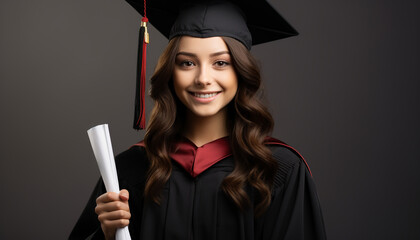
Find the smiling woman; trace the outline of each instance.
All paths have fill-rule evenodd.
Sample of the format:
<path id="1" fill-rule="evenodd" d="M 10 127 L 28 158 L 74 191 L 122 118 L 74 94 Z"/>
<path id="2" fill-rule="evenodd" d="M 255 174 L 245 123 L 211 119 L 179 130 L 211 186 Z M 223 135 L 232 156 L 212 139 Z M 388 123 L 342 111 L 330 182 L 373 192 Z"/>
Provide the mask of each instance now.
<path id="1" fill-rule="evenodd" d="M 175 92 L 178 98 L 187 108 L 187 119 L 188 125 L 195 123 L 195 118 L 212 118 L 219 122 L 214 125 L 225 125 L 226 111 L 226 107 L 234 97 L 237 91 L 238 83 L 235 71 L 231 63 L 229 50 L 221 37 L 203 38 L 198 38 L 183 36 L 180 41 L 173 77 L 173 82 Z M 217 135 L 227 135 L 226 131 Z"/>
<path id="2" fill-rule="evenodd" d="M 259 98 L 261 81 L 260 70 L 249 50 L 251 46 L 251 36 L 240 8 L 228 1 L 209 1 L 191 4 L 182 11 L 171 30 L 169 44 L 161 56 L 151 80 L 151 96 L 154 101 L 154 106 L 144 140 L 116 157 L 120 187 L 124 189 L 119 193 L 105 193 L 101 179 L 71 235 L 70 239 L 113 239 L 117 228 L 129 226 L 132 239 L 152 240 L 159 239 L 230 239 L 283 239 L 287 240 L 326 239 L 322 216 L 310 170 L 301 156 L 292 148 L 278 140 L 269 137 L 273 127 L 273 118 Z M 197 28 L 197 19 L 204 19 Z M 289 27 L 281 26 L 284 33 Z M 136 8 L 141 5 L 132 3 Z"/>

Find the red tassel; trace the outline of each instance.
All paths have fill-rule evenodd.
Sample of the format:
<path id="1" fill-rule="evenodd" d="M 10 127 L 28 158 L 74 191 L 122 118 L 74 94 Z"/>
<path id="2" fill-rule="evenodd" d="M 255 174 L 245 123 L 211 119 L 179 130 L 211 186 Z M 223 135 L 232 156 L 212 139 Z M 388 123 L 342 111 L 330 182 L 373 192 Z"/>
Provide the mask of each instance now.
<path id="1" fill-rule="evenodd" d="M 146 49 L 149 42 L 149 35 L 147 29 L 147 25 L 146 25 L 148 21 L 147 17 L 143 17 L 140 30 L 139 42 L 138 61 L 139 67 L 138 65 L 137 77 L 135 107 L 135 116 L 134 121 L 133 128 L 138 130 L 145 128 L 145 90 L 146 68 Z"/>

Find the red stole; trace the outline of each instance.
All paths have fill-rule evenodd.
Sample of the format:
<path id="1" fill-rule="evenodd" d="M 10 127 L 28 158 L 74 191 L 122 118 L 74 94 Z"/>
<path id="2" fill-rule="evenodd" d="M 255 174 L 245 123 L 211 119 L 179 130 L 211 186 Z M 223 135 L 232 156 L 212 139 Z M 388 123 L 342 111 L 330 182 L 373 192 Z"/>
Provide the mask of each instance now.
<path id="1" fill-rule="evenodd" d="M 221 160 L 227 157 L 232 155 L 232 154 L 229 142 L 229 137 L 223 137 L 208 143 L 207 143 L 200 147 L 198 147 L 192 142 L 186 138 L 182 141 L 175 144 L 175 149 L 171 154 L 170 152 L 170 157 L 186 170 L 192 177 L 196 177 L 207 169 Z M 268 136 L 265 140 L 265 145 L 280 145 L 285 147 L 289 149 L 299 156 L 303 160 L 309 171 L 311 173 L 308 165 L 304 159 L 295 149 L 291 147 L 279 140 Z M 140 146 L 145 147 L 143 140 L 133 146 Z"/>

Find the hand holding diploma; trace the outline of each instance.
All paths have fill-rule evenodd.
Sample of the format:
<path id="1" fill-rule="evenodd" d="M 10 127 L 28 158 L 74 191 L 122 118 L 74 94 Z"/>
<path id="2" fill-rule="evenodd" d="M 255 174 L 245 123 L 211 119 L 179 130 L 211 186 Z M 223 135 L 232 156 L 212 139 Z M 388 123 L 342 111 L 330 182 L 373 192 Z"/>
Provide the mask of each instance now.
<path id="1" fill-rule="evenodd" d="M 117 240 L 131 240 L 131 239 L 128 229 L 129 220 L 131 216 L 128 203 L 129 195 L 127 190 L 123 190 L 120 192 L 114 157 L 108 126 L 106 123 L 102 125 L 99 125 L 88 130 L 88 134 L 97 163 L 107 191 L 108 192 L 97 198 L 97 206 L 94 211 L 98 214 L 98 218 L 101 223 L 101 226 L 106 238 L 114 238 Z"/>

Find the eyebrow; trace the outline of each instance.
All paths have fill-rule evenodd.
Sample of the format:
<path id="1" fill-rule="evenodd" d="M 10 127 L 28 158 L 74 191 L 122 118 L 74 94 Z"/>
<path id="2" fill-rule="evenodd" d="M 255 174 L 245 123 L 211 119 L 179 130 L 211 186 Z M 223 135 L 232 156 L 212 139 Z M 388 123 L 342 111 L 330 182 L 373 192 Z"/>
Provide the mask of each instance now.
<path id="1" fill-rule="evenodd" d="M 230 52 L 228 51 L 219 51 L 221 52 L 217 52 L 210 54 L 210 57 L 219 56 L 219 55 L 228 54 L 230 55 Z M 185 52 L 179 52 L 176 55 L 176 56 L 180 55 L 184 55 L 192 57 L 196 57 L 197 55 L 193 53 Z"/>

